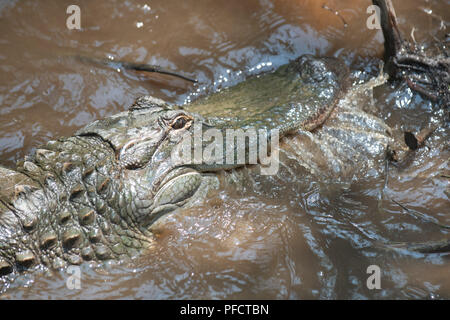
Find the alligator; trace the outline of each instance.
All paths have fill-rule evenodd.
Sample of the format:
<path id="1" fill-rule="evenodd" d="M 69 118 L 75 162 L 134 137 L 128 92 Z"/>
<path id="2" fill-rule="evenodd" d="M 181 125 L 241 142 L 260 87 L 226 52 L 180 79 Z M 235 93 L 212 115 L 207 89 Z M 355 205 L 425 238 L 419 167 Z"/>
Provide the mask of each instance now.
<path id="1" fill-rule="evenodd" d="M 352 179 L 365 170 L 382 167 L 387 152 L 394 143 L 390 128 L 380 119 L 362 110 L 361 106 L 370 104 L 372 88 L 387 81 L 383 75 L 361 84 L 352 83 L 351 72 L 343 62 L 334 58 L 320 58 L 304 55 L 270 73 L 256 76 L 234 86 L 182 106 L 170 105 L 159 99 L 149 96 L 139 97 L 127 111 L 96 121 L 77 131 L 73 136 L 51 141 L 20 161 L 15 169 L 0 168 L 0 281 L 11 281 L 19 274 L 43 270 L 61 269 L 69 265 L 79 265 L 85 262 L 128 261 L 155 245 L 153 227 L 168 214 L 194 205 L 225 184 L 232 183 L 254 186 L 256 181 L 274 184 L 279 179 L 293 179 L 309 174 L 326 179 Z M 268 146 L 276 139 L 280 143 L 277 150 L 268 148 L 271 157 L 277 153 L 280 172 L 274 175 L 262 175 L 263 157 L 258 155 L 257 163 L 250 159 L 252 144 L 248 139 L 244 144 L 244 161 L 238 161 L 239 148 L 232 149 L 231 162 L 225 159 L 226 152 L 214 153 L 213 159 L 191 159 L 175 156 L 184 142 L 196 140 L 192 134 L 198 128 L 206 131 L 214 129 L 225 137 L 232 129 L 248 130 L 252 128 L 263 133 L 253 142 L 257 147 Z M 206 151 L 213 143 L 205 138 L 199 144 L 194 142 L 190 147 Z M 223 151 L 229 145 L 222 142 Z"/>

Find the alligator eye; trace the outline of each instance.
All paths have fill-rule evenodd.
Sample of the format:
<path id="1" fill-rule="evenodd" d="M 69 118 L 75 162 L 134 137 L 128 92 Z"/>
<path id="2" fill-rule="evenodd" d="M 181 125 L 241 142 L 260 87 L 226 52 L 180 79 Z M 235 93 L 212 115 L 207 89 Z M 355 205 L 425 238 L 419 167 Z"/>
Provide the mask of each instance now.
<path id="1" fill-rule="evenodd" d="M 184 128 L 191 122 L 191 118 L 184 115 L 182 115 L 177 117 L 170 123 L 170 125 L 171 127 L 176 130 Z"/>

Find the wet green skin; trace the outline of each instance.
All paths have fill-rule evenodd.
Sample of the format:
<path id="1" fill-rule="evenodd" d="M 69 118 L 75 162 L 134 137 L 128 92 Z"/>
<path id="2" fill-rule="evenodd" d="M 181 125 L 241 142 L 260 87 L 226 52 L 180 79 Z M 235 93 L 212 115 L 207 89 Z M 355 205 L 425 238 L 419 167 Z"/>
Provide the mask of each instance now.
<path id="1" fill-rule="evenodd" d="M 238 128 L 256 128 L 279 129 L 281 135 L 300 129 L 311 131 L 324 122 L 335 106 L 337 101 L 349 87 L 348 75 L 349 71 L 345 65 L 337 60 L 332 58 L 315 59 L 310 56 L 303 56 L 295 62 L 281 67 L 274 72 L 261 76 L 255 76 L 233 87 L 198 100 L 186 107 L 190 112 L 197 112 L 211 119 L 221 115 L 215 124 L 222 123 L 227 127 L 232 126 Z"/>
<path id="2" fill-rule="evenodd" d="M 237 163 L 230 166 L 184 163 L 172 160 L 171 153 L 179 145 L 186 133 L 191 132 L 196 124 L 208 128 L 215 127 L 222 131 L 228 128 L 248 128 L 279 129 L 281 137 L 296 132 L 310 132 L 324 123 L 348 88 L 348 72 L 343 63 L 333 59 L 303 56 L 273 73 L 250 79 L 232 88 L 182 107 L 170 107 L 162 101 L 151 97 L 140 97 L 128 111 L 95 122 L 78 131 L 74 136 L 50 142 L 19 163 L 15 170 L 0 169 L 2 188 L 0 192 L 0 276 L 4 279 L 24 271 L 40 268 L 60 268 L 71 264 L 78 265 L 85 261 L 128 260 L 154 244 L 151 225 L 160 217 L 181 207 L 186 207 L 207 195 L 208 191 L 220 187 L 217 176 L 226 172 L 217 170 L 245 167 Z M 333 120 L 327 130 L 346 135 L 353 121 L 340 119 L 333 128 Z M 351 136 L 368 135 L 370 128 L 366 125 L 352 132 Z M 375 133 L 371 137 L 377 142 L 387 138 L 385 134 Z M 342 110 L 342 115 L 352 116 L 355 112 Z M 345 136 L 339 138 L 344 149 L 347 142 Z M 291 151 L 298 155 L 304 154 L 302 150 Z M 339 121 L 348 123 L 339 129 Z"/>

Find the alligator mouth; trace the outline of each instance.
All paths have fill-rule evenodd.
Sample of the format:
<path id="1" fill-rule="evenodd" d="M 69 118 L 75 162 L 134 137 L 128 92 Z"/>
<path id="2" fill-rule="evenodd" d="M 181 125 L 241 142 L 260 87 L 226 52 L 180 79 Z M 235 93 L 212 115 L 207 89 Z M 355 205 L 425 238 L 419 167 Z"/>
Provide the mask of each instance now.
<path id="1" fill-rule="evenodd" d="M 159 187 L 154 196 L 154 200 L 146 219 L 143 223 L 144 227 L 148 228 L 154 224 L 159 219 L 169 213 L 172 212 L 181 207 L 185 207 L 186 204 L 194 199 L 197 192 L 202 182 L 202 174 L 194 169 L 186 167 L 179 167 L 169 171 L 162 180 L 158 183 Z"/>

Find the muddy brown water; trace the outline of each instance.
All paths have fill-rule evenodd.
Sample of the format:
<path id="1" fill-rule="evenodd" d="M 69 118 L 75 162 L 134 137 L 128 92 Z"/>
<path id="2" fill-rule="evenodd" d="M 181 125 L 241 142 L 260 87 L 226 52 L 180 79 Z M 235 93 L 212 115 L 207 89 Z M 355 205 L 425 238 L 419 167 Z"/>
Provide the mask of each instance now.
<path id="1" fill-rule="evenodd" d="M 416 219 L 390 200 L 378 201 L 385 181 L 383 176 L 370 174 L 345 187 L 334 188 L 309 179 L 296 186 L 283 186 L 263 194 L 255 192 L 241 193 L 225 189 L 199 206 L 168 217 L 160 232 L 155 248 L 130 265 L 108 265 L 101 268 L 82 267 L 81 289 L 67 289 L 67 272 L 20 277 L 0 298 L 25 299 L 162 299 L 183 298 L 252 299 L 263 298 L 286 299 L 450 299 L 450 261 L 448 255 L 425 255 L 383 250 L 373 244 L 377 241 L 422 241 L 450 237 L 447 231 L 427 221 L 434 219 L 443 224 L 450 224 L 448 128 L 440 128 L 430 140 L 427 147 L 418 151 L 407 168 L 390 168 L 385 195 L 425 215 L 427 219 Z M 9 166 L 41 144 L 53 138 L 70 135 L 77 129 L 96 119 L 125 110 L 140 95 L 149 94 L 177 104 L 242 80 L 247 76 L 271 70 L 304 53 L 342 57 L 347 64 L 374 72 L 372 58 L 381 58 L 383 38 L 379 31 L 366 28 L 368 0 L 323 1 L 329 7 L 340 12 L 340 16 L 322 8 L 321 1 L 280 0 L 210 1 L 205 0 L 167 1 L 76 1 L 81 9 L 81 30 L 68 30 L 66 9 L 73 1 L 0 1 L 0 165 Z M 441 116 L 437 109 L 404 87 L 397 88 L 387 85 L 376 90 L 375 97 L 379 115 L 396 130 L 416 130 Z M 409 38 L 413 27 L 415 40 L 428 42 L 435 37 L 442 39 L 448 30 L 450 1 L 394 1 L 403 33 Z M 79 53 L 158 65 L 198 79 L 198 85 L 161 75 L 124 73 L 110 68 L 87 65 L 72 58 Z M 378 265 L 381 271 L 381 289 L 369 290 L 366 285 L 369 265 Z"/>

